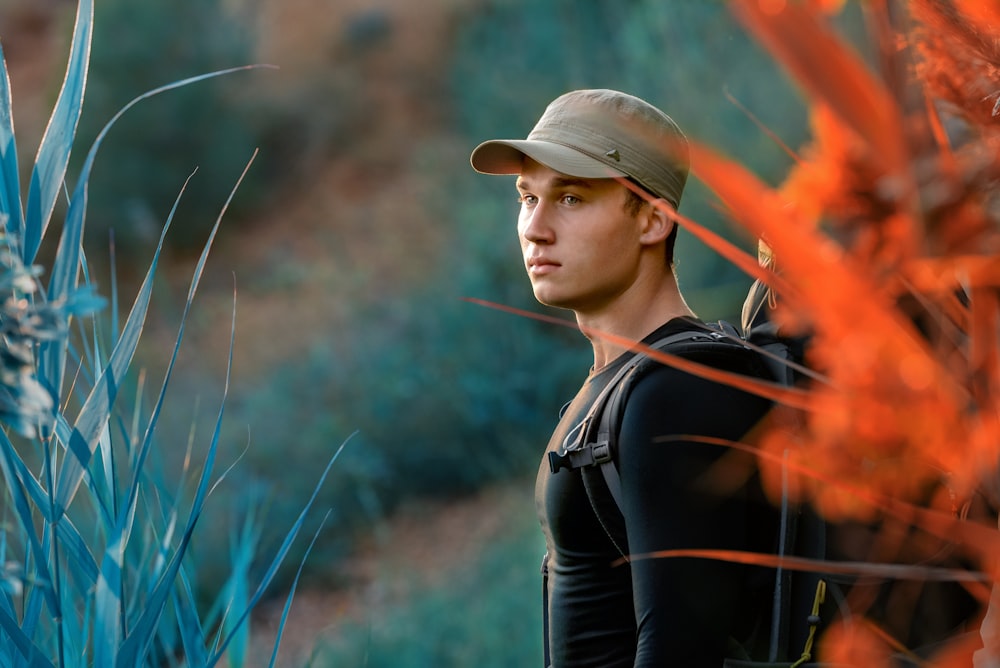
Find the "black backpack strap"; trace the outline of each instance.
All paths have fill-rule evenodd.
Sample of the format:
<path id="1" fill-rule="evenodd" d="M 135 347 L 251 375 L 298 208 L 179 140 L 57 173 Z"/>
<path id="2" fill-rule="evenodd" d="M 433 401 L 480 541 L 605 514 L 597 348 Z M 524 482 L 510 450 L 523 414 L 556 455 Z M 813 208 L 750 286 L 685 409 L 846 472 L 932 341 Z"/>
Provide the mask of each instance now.
<path id="1" fill-rule="evenodd" d="M 595 466 L 599 466 L 617 508 L 621 512 L 621 483 L 615 460 L 615 442 L 626 399 L 633 385 L 646 370 L 659 363 L 640 350 L 616 374 L 594 401 L 580 425 L 568 435 L 559 452 L 549 452 L 550 471 L 555 473 L 564 468 L 574 469 Z M 685 330 L 661 338 L 650 344 L 651 348 L 662 351 L 688 343 L 698 345 L 717 345 L 721 341 L 728 341 L 743 345 L 739 330 L 727 322 L 721 321 L 717 324 L 706 325 L 704 329 Z"/>
<path id="2" fill-rule="evenodd" d="M 628 558 L 624 532 L 607 519 L 616 516 L 623 519 L 621 482 L 615 458 L 616 440 L 625 402 L 634 384 L 649 369 L 659 363 L 641 350 L 627 361 L 596 398 L 582 421 L 567 436 L 559 452 L 548 453 L 550 469 L 553 474 L 564 468 L 580 469 L 584 486 L 595 515 L 611 541 L 627 562 Z M 664 351 L 672 348 L 701 349 L 705 346 L 719 345 L 719 341 L 730 340 L 742 345 L 738 330 L 734 326 L 720 323 L 698 329 L 690 329 L 665 336 L 653 342 L 649 347 Z M 595 467 L 599 469 L 612 502 L 608 503 L 606 491 L 596 489 L 599 483 L 592 479 L 591 473 Z"/>
<path id="3" fill-rule="evenodd" d="M 542 627 L 543 639 L 543 668 L 549 668 L 550 664 L 549 623 L 548 589 L 549 569 L 549 555 L 547 551 L 543 557 L 541 564 L 542 586 L 542 609 L 543 623 Z"/>
<path id="4" fill-rule="evenodd" d="M 629 375 L 640 362 L 646 357 L 645 353 L 639 352 L 634 355 L 616 374 L 596 398 L 583 419 L 567 436 L 558 452 L 552 451 L 548 453 L 550 471 L 555 474 L 563 468 L 574 469 L 602 464 L 613 459 L 608 438 L 591 438 L 592 426 L 595 420 L 603 414 L 610 395 L 618 388 L 622 380 Z"/>

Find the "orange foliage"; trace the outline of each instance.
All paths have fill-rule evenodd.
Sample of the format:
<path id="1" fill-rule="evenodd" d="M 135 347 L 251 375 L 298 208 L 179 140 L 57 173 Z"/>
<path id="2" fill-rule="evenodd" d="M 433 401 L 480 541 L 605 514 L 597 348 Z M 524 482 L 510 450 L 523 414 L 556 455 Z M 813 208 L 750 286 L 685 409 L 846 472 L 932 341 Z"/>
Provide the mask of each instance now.
<path id="1" fill-rule="evenodd" d="M 956 108 L 982 107 L 982 99 L 956 93 L 989 80 L 1000 93 L 1000 82 L 984 44 L 999 44 L 1000 31 L 986 39 L 981 15 L 964 23 L 954 8 L 936 0 L 912 2 L 911 32 L 903 34 L 923 57 L 909 64 L 912 77 L 902 93 L 882 82 L 825 22 L 826 3 L 736 2 L 734 11 L 812 96 L 813 140 L 780 188 L 771 189 L 741 166 L 700 145 L 692 148 L 693 171 L 725 201 L 734 219 L 765 240 L 775 253 L 784 283 L 796 288 L 783 297 L 775 316 L 786 328 L 811 333 L 808 362 L 829 380 L 813 386 L 807 419 L 774 431 L 768 447 L 800 454 L 803 460 L 888 497 L 912 500 L 945 474 L 959 497 L 969 496 L 997 457 L 998 354 L 1000 268 L 994 181 L 1000 174 L 998 123 L 976 124 L 986 118 L 973 110 L 963 115 L 960 138 L 942 145 L 943 126 L 933 104 L 913 104 L 913 98 L 936 100 L 943 90 Z M 810 494 L 830 514 L 870 516 L 874 509 L 816 485 Z M 871 13 L 888 11 L 878 3 L 872 3 Z"/>
<path id="2" fill-rule="evenodd" d="M 966 567 L 997 577 L 995 512 L 1000 496 L 996 465 L 1000 462 L 1000 131 L 1000 3 L 963 0 L 872 1 L 864 4 L 880 59 L 874 67 L 861 59 L 833 29 L 826 16 L 844 3 L 743 0 L 732 3 L 735 14 L 810 95 L 813 137 L 781 185 L 772 189 L 739 164 L 700 144 L 692 147 L 692 170 L 721 198 L 733 220 L 768 242 L 781 276 L 759 268 L 779 298 L 774 317 L 787 332 L 808 334 L 807 363 L 825 379 L 805 383 L 807 407 L 779 413 L 760 446 L 765 482 L 776 488 L 780 475 L 772 462 L 788 458 L 791 470 L 812 472 L 800 476 L 794 488 L 830 521 L 899 526 L 897 541 L 876 540 L 890 560 L 907 554 L 928 556 L 948 538 L 958 544 Z M 831 628 L 823 642 L 824 659 L 852 666 L 887 666 L 897 628 L 878 631 L 866 624 L 847 623 Z M 972 500 L 986 494 L 992 507 L 990 535 L 943 528 L 943 516 L 964 524 Z M 969 639 L 955 640 L 938 657 L 936 665 L 968 665 Z"/>

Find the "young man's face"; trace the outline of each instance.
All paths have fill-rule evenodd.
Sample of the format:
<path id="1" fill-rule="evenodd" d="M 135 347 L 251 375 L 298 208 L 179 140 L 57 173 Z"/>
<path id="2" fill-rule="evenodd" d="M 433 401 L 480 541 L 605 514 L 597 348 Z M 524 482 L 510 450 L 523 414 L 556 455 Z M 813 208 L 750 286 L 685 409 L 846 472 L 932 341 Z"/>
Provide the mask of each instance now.
<path id="1" fill-rule="evenodd" d="M 643 210 L 637 216 L 625 210 L 627 188 L 613 179 L 584 179 L 563 175 L 526 157 L 517 185 L 521 206 L 518 218 L 518 233 L 524 261 L 536 299 L 544 304 L 573 310 L 579 314 L 599 313 L 633 285 L 639 275 Z"/>

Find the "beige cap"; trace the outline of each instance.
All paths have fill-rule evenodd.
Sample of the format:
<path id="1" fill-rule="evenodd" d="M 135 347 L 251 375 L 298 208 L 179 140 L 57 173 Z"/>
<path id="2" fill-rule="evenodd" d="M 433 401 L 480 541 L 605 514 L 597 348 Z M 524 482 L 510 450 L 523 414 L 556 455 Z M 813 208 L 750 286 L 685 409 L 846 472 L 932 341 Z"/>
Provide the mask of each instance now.
<path id="1" fill-rule="evenodd" d="M 572 91 L 559 97 L 551 103 L 525 140 L 492 140 L 482 143 L 472 152 L 471 161 L 473 168 L 484 174 L 520 174 L 524 155 L 562 174 L 583 178 L 608 178 L 616 176 L 630 178 L 654 195 L 665 199 L 677 207 L 687 178 L 689 163 L 687 139 L 674 121 L 660 110 L 637 97 L 613 90 L 596 89 Z"/>

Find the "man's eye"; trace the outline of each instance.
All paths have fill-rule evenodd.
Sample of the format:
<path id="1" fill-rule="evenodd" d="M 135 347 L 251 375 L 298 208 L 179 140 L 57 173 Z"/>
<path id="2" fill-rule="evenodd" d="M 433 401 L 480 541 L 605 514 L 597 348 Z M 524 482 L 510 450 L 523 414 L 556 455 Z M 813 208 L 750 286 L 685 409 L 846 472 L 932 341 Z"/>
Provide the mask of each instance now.
<path id="1" fill-rule="evenodd" d="M 573 195 L 567 195 L 564 195 L 562 199 L 563 203 L 573 206 L 578 204 L 581 202 L 580 198 Z"/>
<path id="2" fill-rule="evenodd" d="M 517 196 L 517 202 L 523 205 L 532 205 L 536 203 L 537 199 L 535 196 L 528 194 L 524 193 Z"/>

